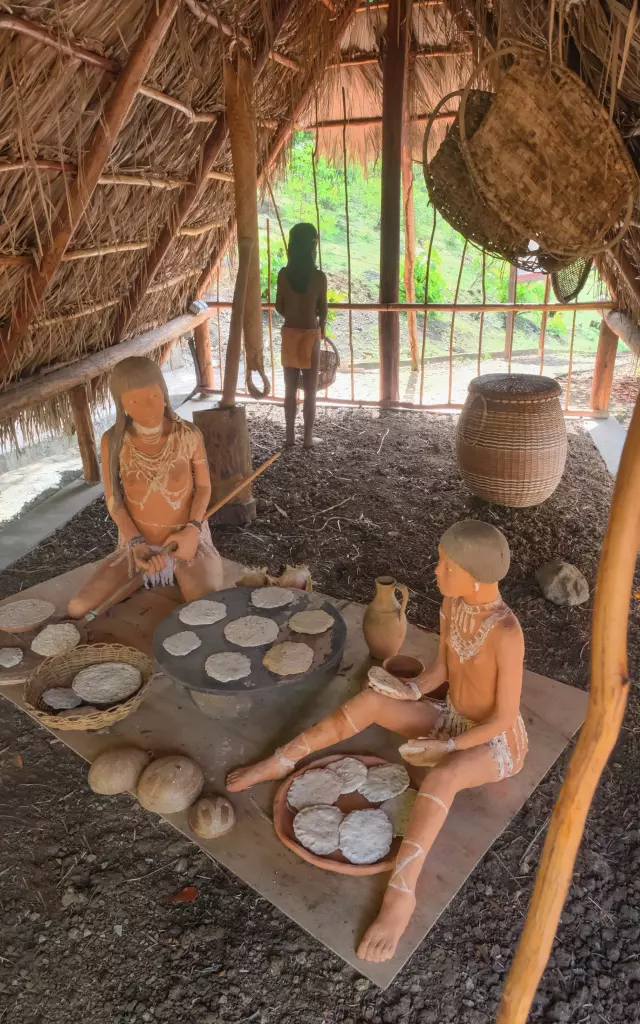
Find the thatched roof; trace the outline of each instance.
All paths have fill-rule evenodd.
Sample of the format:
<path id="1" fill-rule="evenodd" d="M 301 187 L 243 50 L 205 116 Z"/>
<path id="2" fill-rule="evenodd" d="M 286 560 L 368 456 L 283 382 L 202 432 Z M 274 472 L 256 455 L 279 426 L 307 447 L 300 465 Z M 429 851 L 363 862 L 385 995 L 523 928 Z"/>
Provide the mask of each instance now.
<path id="1" fill-rule="evenodd" d="M 61 261 L 4 362 L 0 357 L 0 390 L 128 338 L 183 313 L 227 245 L 234 212 L 230 154 L 224 127 L 223 63 L 237 34 L 251 43 L 256 69 L 256 96 L 262 164 L 286 155 L 284 144 L 294 121 L 303 124 L 342 119 L 344 89 L 347 118 L 380 118 L 382 76 L 378 62 L 386 21 L 385 4 L 376 0 L 363 12 L 360 0 L 177 0 L 175 13 L 148 68 Z M 6 339 L 32 289 L 40 264 L 50 251 L 75 183 L 78 188 L 107 104 L 133 55 L 147 17 L 170 0 L 25 0 L 0 14 L 0 340 Z M 463 87 L 477 58 L 502 40 L 519 39 L 554 48 L 588 83 L 618 123 L 637 167 L 640 162 L 640 37 L 629 24 L 632 0 L 480 0 L 415 0 L 411 30 L 411 59 L 408 91 L 409 117 L 424 117 L 445 95 Z M 602 262 L 609 283 L 640 320 L 640 228 L 633 226 L 623 244 L 624 261 L 609 255 Z M 364 160 L 379 154 L 380 126 L 369 125 L 347 130 L 349 153 Z M 58 399 L 21 426 L 59 426 L 69 418 L 65 401 Z M 342 131 L 338 128 L 319 132 L 319 148 L 329 154 L 342 151 Z M 412 120 L 414 158 L 420 157 L 425 122 Z M 360 57 L 371 62 L 338 67 Z M 9 428 L 0 421 L 0 437 Z"/>

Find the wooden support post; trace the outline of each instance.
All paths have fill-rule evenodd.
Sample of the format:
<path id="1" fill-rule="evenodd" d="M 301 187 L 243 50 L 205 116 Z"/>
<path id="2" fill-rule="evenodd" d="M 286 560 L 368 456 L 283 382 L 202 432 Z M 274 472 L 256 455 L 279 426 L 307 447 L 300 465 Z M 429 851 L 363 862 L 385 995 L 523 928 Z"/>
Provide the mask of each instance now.
<path id="1" fill-rule="evenodd" d="M 600 332 L 596 356 L 590 400 L 590 408 L 599 411 L 606 411 L 609 405 L 618 344 L 618 337 L 603 319 L 601 323 Z"/>
<path id="2" fill-rule="evenodd" d="M 32 323 L 58 269 L 70 240 L 98 183 L 118 135 L 144 79 L 176 12 L 179 0 L 162 0 L 158 4 L 154 4 L 143 30 L 104 107 L 85 155 L 78 168 L 77 177 L 67 190 L 66 201 L 52 230 L 51 239 L 44 251 L 38 266 L 34 266 L 18 298 L 11 322 L 0 335 L 0 370 L 9 370 L 20 343 Z"/>
<path id="3" fill-rule="evenodd" d="M 209 390 L 215 390 L 215 381 L 211 350 L 210 335 L 210 322 L 207 320 L 196 326 L 194 330 L 194 337 L 196 357 L 199 372 L 200 384 L 205 388 Z"/>
<path id="4" fill-rule="evenodd" d="M 83 384 L 72 389 L 69 394 L 70 402 L 72 409 L 75 429 L 82 461 L 83 471 L 85 481 L 92 484 L 100 482 L 100 471 L 97 450 L 88 398 L 87 386 Z"/>
<path id="5" fill-rule="evenodd" d="M 403 204 L 404 238 L 404 263 L 403 276 L 407 302 L 416 302 L 414 273 L 416 248 L 416 236 L 413 191 L 413 166 L 410 133 L 410 128 L 406 126 L 402 149 L 402 182 Z M 417 325 L 417 313 L 411 309 L 407 314 L 407 322 L 411 361 L 411 371 L 417 371 L 419 367 L 419 353 Z"/>
<path id="6" fill-rule="evenodd" d="M 383 63 L 381 198 L 380 239 L 380 302 L 398 302 L 399 292 L 401 178 L 402 143 L 405 100 L 406 71 L 408 52 L 408 22 L 411 10 L 411 0 L 390 0 L 387 19 Z M 399 400 L 399 316 L 397 312 L 380 312 L 379 317 L 380 380 L 380 398 L 382 402 Z"/>
<path id="7" fill-rule="evenodd" d="M 515 316 L 515 312 L 507 312 L 505 322 L 506 326 L 505 341 L 505 349 L 504 354 L 506 359 L 510 361 L 512 356 Z M 514 264 L 510 266 L 508 289 L 508 303 L 515 303 L 517 290 L 517 268 Z"/>
<path id="8" fill-rule="evenodd" d="M 252 468 L 250 441 L 244 405 L 194 411 L 193 422 L 202 433 L 208 460 L 212 487 L 211 502 L 215 504 L 243 480 L 251 474 Z M 213 519 L 214 523 L 232 525 L 247 523 L 256 518 L 256 502 L 252 495 L 251 485 L 247 485 L 239 494 L 216 513 Z"/>

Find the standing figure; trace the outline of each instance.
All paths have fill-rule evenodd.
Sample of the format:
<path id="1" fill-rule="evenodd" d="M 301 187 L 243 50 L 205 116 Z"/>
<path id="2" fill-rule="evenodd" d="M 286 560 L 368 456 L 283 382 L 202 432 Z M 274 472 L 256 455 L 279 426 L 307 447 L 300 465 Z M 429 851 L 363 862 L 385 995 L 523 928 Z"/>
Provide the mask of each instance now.
<path id="1" fill-rule="evenodd" d="M 327 317 L 327 276 L 316 267 L 318 235 L 315 227 L 309 223 L 298 223 L 290 230 L 287 265 L 279 271 L 277 284 L 276 309 L 284 318 L 281 360 L 284 372 L 285 398 L 286 447 L 294 446 L 295 440 L 295 423 L 297 408 L 297 393 L 301 371 L 304 394 L 303 416 L 304 426 L 304 448 L 310 448 L 319 441 L 313 437 L 320 352 L 320 340 L 324 337 Z"/>
<path id="2" fill-rule="evenodd" d="M 117 550 L 102 562 L 94 575 L 69 602 L 69 616 L 80 618 L 102 605 L 104 610 L 141 587 L 173 582 L 174 572 L 184 600 L 191 601 L 222 587 L 222 563 L 213 543 L 205 515 L 212 492 L 206 454 L 199 430 L 178 417 L 172 409 L 161 369 L 151 358 L 133 356 L 119 363 L 111 373 L 110 388 L 116 410 L 116 423 L 102 436 L 101 453 L 104 488 L 108 511 L 119 530 Z"/>
<path id="3" fill-rule="evenodd" d="M 507 541 L 501 532 L 485 522 L 467 520 L 454 525 L 441 537 L 436 577 L 443 597 L 439 651 L 435 663 L 391 697 L 369 687 L 259 764 L 233 772 L 227 782 L 230 791 L 239 791 L 262 781 L 281 778 L 290 773 L 301 758 L 358 734 L 374 723 L 407 737 L 409 742 L 400 747 L 401 756 L 415 766 L 431 766 L 423 781 L 377 918 L 367 931 L 356 952 L 362 959 L 379 962 L 391 958 L 416 906 L 415 888 L 423 863 L 446 818 L 457 792 L 508 778 L 521 770 L 528 747 L 527 737 L 520 711 L 524 648 L 521 626 L 500 595 L 498 583 L 508 571 L 510 556 Z M 423 696 L 449 681 L 447 701 L 436 701 Z"/>

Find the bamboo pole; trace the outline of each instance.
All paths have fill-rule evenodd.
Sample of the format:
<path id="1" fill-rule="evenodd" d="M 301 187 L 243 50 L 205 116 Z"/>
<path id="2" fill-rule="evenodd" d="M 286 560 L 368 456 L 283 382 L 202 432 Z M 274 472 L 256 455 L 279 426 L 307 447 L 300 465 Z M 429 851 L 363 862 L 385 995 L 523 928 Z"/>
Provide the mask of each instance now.
<path id="1" fill-rule="evenodd" d="M 412 57 L 423 58 L 445 58 L 466 55 L 470 56 L 472 52 L 470 47 L 458 44 L 448 45 L 427 45 L 410 47 L 410 53 Z M 348 67 L 379 64 L 381 60 L 381 52 L 370 52 L 343 56 L 340 60 L 327 66 L 327 70 L 340 69 Z"/>
<path id="2" fill-rule="evenodd" d="M 448 401 L 450 404 L 452 397 L 453 373 L 453 347 L 455 328 L 455 321 L 456 311 L 454 310 L 451 317 L 450 341 L 449 346 L 449 366 L 448 389 Z M 462 252 L 454 299 L 454 306 L 457 302 L 460 288 L 468 242 L 465 238 Z"/>
<path id="3" fill-rule="evenodd" d="M 72 389 L 69 393 L 69 397 L 72 410 L 75 429 L 82 462 L 84 479 L 91 484 L 100 482 L 100 471 L 96 444 L 91 415 L 86 384 L 81 384 Z"/>
<path id="4" fill-rule="evenodd" d="M 616 308 L 618 303 L 608 300 L 597 300 L 580 303 L 559 303 L 555 304 L 531 303 L 427 303 L 426 307 L 429 311 L 471 313 L 476 312 L 495 313 L 512 311 L 516 312 L 555 311 L 599 311 Z M 421 313 L 425 308 L 425 303 L 386 303 L 374 302 L 366 303 L 356 302 L 348 303 L 328 302 L 328 309 L 341 310 L 386 311 L 400 311 L 415 310 Z M 219 302 L 209 302 L 209 307 L 231 308 L 232 302 L 223 300 Z M 269 304 L 263 301 L 262 308 L 267 309 Z"/>
<path id="5" fill-rule="evenodd" d="M 234 177 L 232 173 L 224 171 L 218 170 L 212 170 L 208 172 L 207 177 L 210 180 L 217 180 L 225 182 L 234 183 Z"/>
<path id="6" fill-rule="evenodd" d="M 188 104 L 168 94 L 145 85 L 141 85 L 138 90 L 139 94 L 168 106 L 184 114 L 188 119 L 194 123 L 212 123 L 216 121 L 219 111 L 207 112 L 197 112 Z"/>
<path id="7" fill-rule="evenodd" d="M 409 36 L 408 25 L 410 6 L 406 0 L 390 0 L 384 39 L 384 56 L 382 64 L 382 132 L 380 234 L 380 303 L 397 303 L 399 292 L 401 186 L 401 161 L 402 141 L 405 113 L 406 75 Z M 380 385 L 380 397 L 383 402 L 397 400 L 399 396 L 399 317 L 397 312 L 387 310 L 379 313 Z"/>
<path id="8" fill-rule="evenodd" d="M 78 175 L 70 187 L 49 244 L 45 250 L 39 267 L 33 268 L 18 299 L 10 324 L 0 335 L 1 355 L 0 367 L 9 370 L 22 339 L 29 329 L 61 263 L 62 257 L 91 197 L 106 164 L 114 144 L 134 101 L 137 91 L 159 48 L 178 8 L 179 0 L 159 0 L 158 7 L 154 5 L 137 42 L 111 93 L 93 133 L 87 153 L 78 169 Z"/>
<path id="9" fill-rule="evenodd" d="M 432 226 L 427 256 L 425 271 L 425 287 L 423 311 L 423 326 L 421 356 L 420 362 L 421 366 L 420 380 L 419 403 L 421 407 L 423 403 L 426 340 L 427 336 L 429 282 L 431 259 L 433 246 L 437 223 L 437 212 L 435 206 L 432 206 L 433 215 Z"/>
<path id="10" fill-rule="evenodd" d="M 5 173 L 24 172 L 28 170 L 33 169 L 52 171 L 56 173 L 66 173 L 73 174 L 77 173 L 77 165 L 68 162 L 43 159 L 37 158 L 17 161 L 0 161 L 0 173 Z"/>
<path id="11" fill-rule="evenodd" d="M 496 1024 L 525 1024 L 540 979 L 549 957 L 562 909 L 572 878 L 573 869 L 588 813 L 597 785 L 618 737 L 626 705 L 630 681 L 627 675 L 627 632 L 630 596 L 640 537 L 640 401 L 638 397 L 627 435 L 616 480 L 608 525 L 601 556 L 595 594 L 592 630 L 591 679 L 587 717 L 569 764 L 564 782 L 552 815 L 524 928 L 505 986 Z"/>
<path id="12" fill-rule="evenodd" d="M 403 272 L 406 300 L 410 302 L 415 302 L 415 280 L 414 276 L 416 245 L 416 237 L 413 192 L 413 168 L 411 146 L 406 127 L 402 145 L 402 191 L 404 234 L 404 261 Z M 407 314 L 407 323 L 408 335 L 411 358 L 411 371 L 418 371 L 419 365 L 417 325 L 417 313 L 411 309 Z"/>
<path id="13" fill-rule="evenodd" d="M 219 221 L 214 221 L 193 226 L 184 226 L 179 229 L 178 234 L 179 236 L 196 237 L 209 232 L 214 229 L 223 227 L 223 223 Z"/>
<path id="14" fill-rule="evenodd" d="M 138 186 L 170 190 L 182 188 L 186 185 L 186 181 L 179 179 L 167 178 L 122 172 L 102 173 L 98 181 L 98 185 L 113 185 Z"/>
<path id="15" fill-rule="evenodd" d="M 618 344 L 618 338 L 603 318 L 601 325 L 593 376 L 590 400 L 590 407 L 596 410 L 604 411 L 608 409 L 612 387 Z"/>
<path id="16" fill-rule="evenodd" d="M 515 315 L 512 311 L 506 314 L 505 325 L 505 357 L 510 361 L 513 347 L 513 340 L 515 321 Z M 508 295 L 508 302 L 516 304 L 517 299 L 517 280 L 518 274 L 516 265 L 511 264 L 509 270 Z"/>
<path id="17" fill-rule="evenodd" d="M 351 253 L 350 238 L 349 200 L 348 189 L 348 175 L 346 137 L 346 126 L 343 126 L 342 139 L 342 155 L 345 208 L 345 215 L 348 285 L 348 303 L 351 304 L 352 296 Z M 348 335 L 350 358 L 350 379 L 351 399 L 354 400 L 355 394 L 353 337 L 352 322 L 352 311 L 349 307 L 348 314 Z M 346 122 L 346 96 L 344 86 L 342 92 L 342 102 L 344 118 Z"/>

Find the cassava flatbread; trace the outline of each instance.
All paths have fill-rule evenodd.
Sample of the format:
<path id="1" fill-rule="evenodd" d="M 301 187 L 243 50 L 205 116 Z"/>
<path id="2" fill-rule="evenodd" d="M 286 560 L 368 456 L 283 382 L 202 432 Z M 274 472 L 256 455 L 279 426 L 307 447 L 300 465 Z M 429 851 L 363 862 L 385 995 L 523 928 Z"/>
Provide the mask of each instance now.
<path id="1" fill-rule="evenodd" d="M 251 602 L 254 607 L 265 609 L 273 609 L 283 607 L 293 602 L 295 595 L 291 590 L 275 586 L 273 587 L 262 587 L 253 591 L 251 595 Z"/>
<path id="2" fill-rule="evenodd" d="M 98 708 L 88 705 L 82 705 L 74 708 L 62 710 L 57 716 L 57 718 L 67 719 L 68 718 L 81 718 L 98 713 Z"/>
<path id="3" fill-rule="evenodd" d="M 357 791 L 366 780 L 367 772 L 367 768 L 362 762 L 355 758 L 351 757 L 345 757 L 328 765 L 327 769 L 337 774 L 341 782 L 341 794 L 345 794 Z"/>
<path id="4" fill-rule="evenodd" d="M 202 642 L 195 632 L 191 631 L 182 631 L 166 638 L 163 642 L 163 648 L 170 654 L 174 656 L 185 656 L 200 647 Z"/>
<path id="5" fill-rule="evenodd" d="M 47 706 L 56 710 L 64 710 L 78 707 L 82 702 L 81 698 L 73 691 L 71 687 L 55 687 L 45 691 L 42 695 L 42 700 Z"/>
<path id="6" fill-rule="evenodd" d="M 77 628 L 71 623 L 60 623 L 46 626 L 32 642 L 31 649 L 35 653 L 45 657 L 51 657 L 67 653 L 75 648 L 80 643 L 80 634 Z"/>
<path id="7" fill-rule="evenodd" d="M 368 770 L 366 779 L 359 789 L 360 793 L 372 803 L 381 803 L 402 793 L 408 788 L 410 780 L 407 771 L 403 766 L 395 764 L 374 766 Z"/>
<path id="8" fill-rule="evenodd" d="M 73 689 L 85 702 L 96 705 L 107 705 L 123 701 L 131 696 L 139 689 L 142 682 L 141 671 L 131 664 L 120 662 L 106 662 L 89 666 L 76 675 L 72 683 Z"/>
<path id="9" fill-rule="evenodd" d="M 236 652 L 221 652 L 208 657 L 205 663 L 205 671 L 208 676 L 221 682 L 228 682 L 246 678 L 251 673 L 251 660 L 246 656 Z"/>
<path id="10" fill-rule="evenodd" d="M 9 631 L 13 629 L 26 630 L 33 626 L 37 626 L 55 613 L 55 606 L 50 602 L 38 599 L 24 599 L 7 605 L 0 608 L 0 629 Z"/>
<path id="11" fill-rule="evenodd" d="M 393 798 L 384 802 L 380 809 L 386 813 L 392 823 L 394 836 L 404 836 L 418 793 L 415 789 L 407 788 L 404 792 Z"/>
<path id="12" fill-rule="evenodd" d="M 288 624 L 290 629 L 294 632 L 316 635 L 321 634 L 332 628 L 334 621 L 333 617 L 328 613 L 322 610 L 307 610 L 294 614 L 290 619 Z"/>
<path id="13" fill-rule="evenodd" d="M 293 823 L 294 834 L 299 843 L 312 852 L 319 855 L 327 855 L 336 851 L 339 846 L 339 827 L 344 815 L 336 806 L 320 805 L 305 808 L 295 816 Z"/>
<path id="14" fill-rule="evenodd" d="M 14 667 L 21 663 L 23 659 L 23 653 L 22 649 L 14 647 L 4 647 L 0 649 L 0 668 L 9 669 Z"/>
<path id="15" fill-rule="evenodd" d="M 263 665 L 270 671 L 280 676 L 298 675 L 307 671 L 313 662 L 314 652 L 308 645 L 301 643 L 285 642 L 274 646 L 263 656 Z"/>
<path id="16" fill-rule="evenodd" d="M 181 622 L 186 625 L 195 626 L 200 626 L 211 625 L 225 618 L 227 614 L 226 606 L 221 602 L 202 599 L 192 602 L 181 609 L 178 616 Z"/>
<path id="17" fill-rule="evenodd" d="M 295 777 L 287 793 L 287 800 L 290 806 L 298 810 L 312 806 L 333 804 L 341 794 L 341 782 L 337 774 L 326 769 L 313 769 Z"/>
<path id="18" fill-rule="evenodd" d="M 385 695 L 395 697 L 406 697 L 409 689 L 406 683 L 391 674 L 381 667 L 374 666 L 369 669 L 368 676 L 369 684 L 371 688 Z"/>
<path id="19" fill-rule="evenodd" d="M 384 858 L 389 852 L 393 838 L 393 827 L 387 815 L 380 809 L 354 810 L 342 820 L 339 832 L 340 850 L 347 860 L 355 864 L 372 864 Z"/>
<path id="20" fill-rule="evenodd" d="M 232 621 L 225 626 L 224 631 L 225 636 L 228 641 L 240 647 L 256 647 L 273 643 L 277 638 L 279 631 L 279 625 L 273 620 L 263 616 L 248 615 Z"/>

